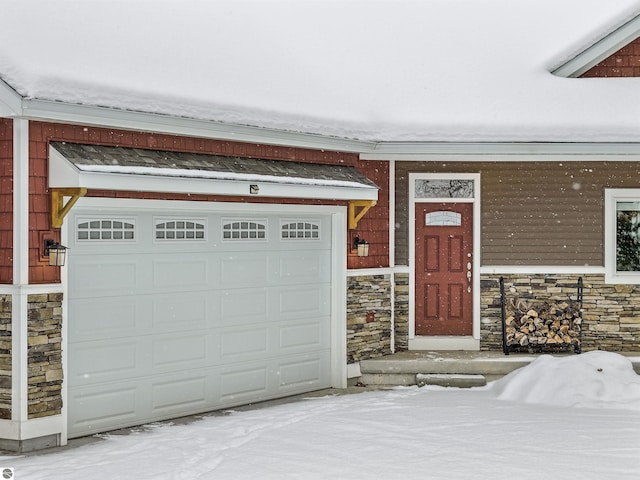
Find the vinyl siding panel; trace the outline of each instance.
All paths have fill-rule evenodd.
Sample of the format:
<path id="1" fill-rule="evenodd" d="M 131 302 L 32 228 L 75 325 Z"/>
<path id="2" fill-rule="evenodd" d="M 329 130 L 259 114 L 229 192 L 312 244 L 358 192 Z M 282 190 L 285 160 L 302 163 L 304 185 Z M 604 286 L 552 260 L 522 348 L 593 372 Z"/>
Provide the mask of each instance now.
<path id="1" fill-rule="evenodd" d="M 573 162 L 549 161 L 545 162 L 490 162 L 484 163 L 396 162 L 396 261 L 397 265 L 408 264 L 408 187 L 409 173 L 426 172 L 481 173 L 481 263 L 486 266 L 497 265 L 516 266 L 521 265 L 544 266 L 602 266 L 604 261 L 603 240 L 604 204 L 604 188 L 640 188 L 640 162 Z"/>

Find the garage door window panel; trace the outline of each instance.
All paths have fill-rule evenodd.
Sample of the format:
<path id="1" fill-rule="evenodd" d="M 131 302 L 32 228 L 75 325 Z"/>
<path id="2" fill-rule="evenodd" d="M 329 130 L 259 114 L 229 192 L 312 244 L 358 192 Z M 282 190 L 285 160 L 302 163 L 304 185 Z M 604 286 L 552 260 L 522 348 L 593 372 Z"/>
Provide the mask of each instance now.
<path id="1" fill-rule="evenodd" d="M 281 224 L 281 240 L 319 240 L 321 231 L 319 222 L 304 221 L 286 221 Z"/>
<path id="2" fill-rule="evenodd" d="M 206 221 L 203 219 L 155 219 L 155 241 L 202 241 L 206 240 Z"/>
<path id="3" fill-rule="evenodd" d="M 136 227 L 134 219 L 77 219 L 77 233 L 76 237 L 78 241 L 133 241 L 137 238 L 135 232 Z"/>
<path id="4" fill-rule="evenodd" d="M 265 242 L 268 240 L 267 233 L 267 227 L 268 225 L 266 220 L 229 219 L 222 219 L 222 231 L 223 241 L 256 241 Z"/>

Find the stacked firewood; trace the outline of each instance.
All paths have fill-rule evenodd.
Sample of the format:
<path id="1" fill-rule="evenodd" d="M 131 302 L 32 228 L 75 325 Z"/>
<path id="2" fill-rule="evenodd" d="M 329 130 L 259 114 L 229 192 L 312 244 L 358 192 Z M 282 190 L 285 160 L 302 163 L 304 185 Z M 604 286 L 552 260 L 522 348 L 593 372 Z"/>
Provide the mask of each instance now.
<path id="1" fill-rule="evenodd" d="M 510 299 L 506 306 L 505 330 L 507 346 L 535 347 L 540 346 L 558 347 L 567 346 L 580 346 L 580 332 L 582 321 L 581 310 L 578 302 L 569 299 L 564 301 L 550 303 L 530 304 L 518 299 Z"/>

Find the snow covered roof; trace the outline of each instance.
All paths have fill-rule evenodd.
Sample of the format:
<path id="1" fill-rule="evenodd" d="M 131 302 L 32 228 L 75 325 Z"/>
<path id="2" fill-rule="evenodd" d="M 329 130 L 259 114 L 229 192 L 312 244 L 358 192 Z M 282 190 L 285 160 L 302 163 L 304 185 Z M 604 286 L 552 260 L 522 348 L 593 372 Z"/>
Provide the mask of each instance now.
<path id="1" fill-rule="evenodd" d="M 197 125 L 202 131 L 225 125 L 228 138 L 247 139 L 242 126 L 253 128 L 257 142 L 262 132 L 301 133 L 301 143 L 315 138 L 355 140 L 363 151 L 379 142 L 636 142 L 640 141 L 640 78 L 570 79 L 551 73 L 639 16 L 640 0 L 405 0 L 66 0 L 60 3 L 43 0 L 3 0 L 0 23 L 0 115 L 28 116 L 80 122 L 90 112 L 94 117 L 130 113 L 132 117 L 119 116 L 112 126 L 139 127 L 132 115 L 154 114 L 137 118 L 154 123 L 183 119 L 210 122 Z"/>

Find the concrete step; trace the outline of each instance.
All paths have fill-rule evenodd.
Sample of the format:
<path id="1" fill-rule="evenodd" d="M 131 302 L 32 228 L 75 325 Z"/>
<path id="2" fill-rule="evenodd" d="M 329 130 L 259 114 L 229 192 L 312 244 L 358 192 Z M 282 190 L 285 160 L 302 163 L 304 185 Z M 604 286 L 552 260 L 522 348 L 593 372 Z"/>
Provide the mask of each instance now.
<path id="1" fill-rule="evenodd" d="M 416 356 L 412 357 L 408 356 L 399 357 L 395 355 L 369 360 L 361 360 L 360 369 L 363 374 L 455 374 L 478 375 L 503 376 L 519 368 L 526 366 L 533 360 L 529 357 L 504 356 L 501 358 L 489 358 L 479 357 L 471 358 L 440 357 L 430 358 Z"/>
<path id="2" fill-rule="evenodd" d="M 487 384 L 486 378 L 482 375 L 450 374 L 416 374 L 415 379 L 418 386 L 432 385 L 436 386 L 449 387 L 468 388 L 484 386 Z"/>
<path id="3" fill-rule="evenodd" d="M 375 386 L 385 386 L 426 384 L 448 386 L 459 386 L 463 385 L 478 386 L 499 379 L 517 369 L 525 366 L 532 362 L 539 355 L 513 353 L 509 355 L 505 355 L 500 352 L 450 352 L 413 351 L 398 353 L 374 359 L 360 361 L 360 369 L 361 375 L 357 380 L 360 384 Z M 626 356 L 632 361 L 635 371 L 640 374 L 640 352 L 625 352 L 621 354 Z"/>
<path id="4" fill-rule="evenodd" d="M 359 377 L 357 379 L 357 383 L 362 385 L 369 386 L 407 386 L 416 385 L 416 374 L 409 373 L 405 374 L 364 373 Z"/>
<path id="5" fill-rule="evenodd" d="M 407 386 L 416 385 L 420 386 L 431 385 L 447 387 L 469 388 L 474 387 L 483 386 L 487 384 L 487 378 L 482 375 L 448 374 L 406 374 L 363 374 L 358 380 L 360 384 L 368 386 Z"/>
<path id="6" fill-rule="evenodd" d="M 361 376 L 358 380 L 361 384 L 374 386 L 413 385 L 434 385 L 456 387 L 469 387 L 482 386 L 530 363 L 535 357 L 531 356 L 513 355 L 508 356 L 492 352 L 403 352 L 379 358 L 360 361 Z"/>

